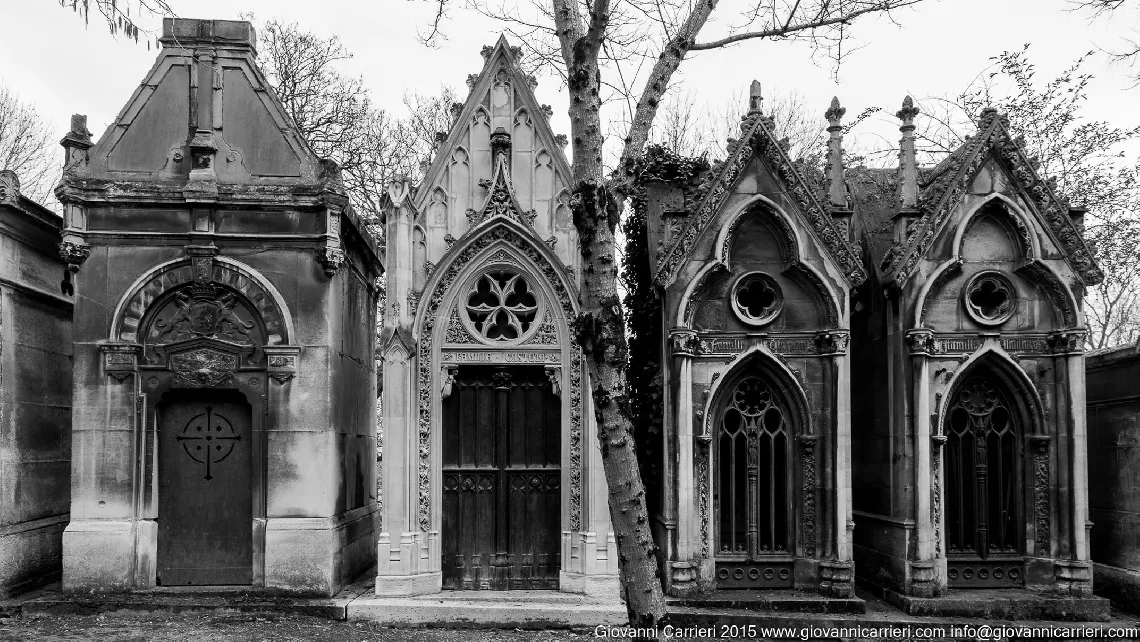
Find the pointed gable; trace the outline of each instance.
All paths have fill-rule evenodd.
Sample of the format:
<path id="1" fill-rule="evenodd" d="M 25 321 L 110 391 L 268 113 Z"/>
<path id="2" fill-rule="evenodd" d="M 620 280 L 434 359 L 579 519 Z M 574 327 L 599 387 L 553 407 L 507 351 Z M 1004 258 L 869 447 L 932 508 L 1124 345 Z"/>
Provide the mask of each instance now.
<path id="1" fill-rule="evenodd" d="M 483 71 L 468 78 L 469 95 L 416 192 L 414 202 L 427 241 L 429 260 L 437 262 L 447 246 L 442 241 L 461 238 L 488 217 L 488 208 L 508 214 L 532 230 L 539 239 L 553 247 L 563 262 L 573 267 L 577 262 L 576 238 L 569 207 L 570 167 L 562 151 L 566 141 L 555 136 L 549 126 L 550 107 L 539 105 L 532 91 L 536 81 L 521 70 L 517 48 L 511 47 L 504 36 L 492 47 L 483 48 Z"/>
<path id="2" fill-rule="evenodd" d="M 217 184 L 319 183 L 322 171 L 320 161 L 296 131 L 292 121 L 255 62 L 256 35 L 250 23 L 235 21 L 166 19 L 158 59 L 136 91 L 88 155 L 88 166 L 74 169 L 94 177 L 145 182 L 175 182 L 187 180 L 193 170 L 212 166 Z"/>
<path id="3" fill-rule="evenodd" d="M 1059 198 L 1048 181 L 1042 179 L 1024 151 L 1024 142 L 1011 136 L 1008 128 L 1009 120 L 991 107 L 982 112 L 977 134 L 933 168 L 923 174 L 919 195 L 920 216 L 913 224 L 913 232 L 902 245 L 893 248 L 886 258 L 885 276 L 901 287 L 915 272 L 918 264 L 946 224 L 952 212 L 961 204 L 973 180 L 988 162 L 995 162 L 1023 195 L 1028 208 L 1062 251 L 1066 260 L 1086 285 L 1093 285 L 1103 280 L 1103 273 L 1096 265 L 1080 231 L 1070 218 L 1068 204 Z"/>
<path id="4" fill-rule="evenodd" d="M 689 215 L 684 227 L 663 255 L 655 280 L 657 285 L 667 286 L 674 281 L 700 237 L 731 194 L 735 185 L 751 162 L 761 163 L 780 184 L 791 201 L 796 204 L 796 215 L 843 274 L 849 285 L 856 286 L 865 280 L 866 272 L 859 257 L 850 242 L 818 200 L 806 181 L 788 157 L 783 147 L 774 134 L 772 121 L 756 113 L 748 115 L 742 125 L 744 136 L 730 147 L 725 161 L 709 175 L 701 189 L 704 193 L 696 210 Z"/>

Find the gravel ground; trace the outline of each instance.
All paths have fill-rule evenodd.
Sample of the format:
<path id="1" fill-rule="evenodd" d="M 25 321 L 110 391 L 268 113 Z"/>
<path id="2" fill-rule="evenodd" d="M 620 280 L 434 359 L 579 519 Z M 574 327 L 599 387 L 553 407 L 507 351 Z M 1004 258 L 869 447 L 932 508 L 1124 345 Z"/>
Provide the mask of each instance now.
<path id="1" fill-rule="evenodd" d="M 116 615 L 73 616 L 0 619 L 0 641 L 68 642 L 82 640 L 96 640 L 100 642 L 149 642 L 156 639 L 165 642 L 266 642 L 290 641 L 353 642 L 554 642 L 564 640 L 591 640 L 594 636 L 586 632 L 558 631 L 508 631 L 452 629 L 393 629 L 371 623 L 337 621 L 301 616 L 259 615 L 176 615 L 156 614 L 134 615 Z"/>
<path id="2" fill-rule="evenodd" d="M 0 620 L 0 641 L 64 642 L 94 640 L 101 642 L 149 642 L 156 639 L 165 642 L 269 642 L 292 641 L 341 642 L 560 642 L 566 640 L 589 641 L 597 639 L 590 631 L 551 630 L 546 631 L 463 629 L 438 628 L 434 629 L 391 628 L 372 623 L 337 621 L 304 616 L 236 614 L 232 615 L 144 614 L 116 614 L 112 615 L 20 617 Z M 700 642 L 694 638 L 671 638 L 671 642 Z"/>

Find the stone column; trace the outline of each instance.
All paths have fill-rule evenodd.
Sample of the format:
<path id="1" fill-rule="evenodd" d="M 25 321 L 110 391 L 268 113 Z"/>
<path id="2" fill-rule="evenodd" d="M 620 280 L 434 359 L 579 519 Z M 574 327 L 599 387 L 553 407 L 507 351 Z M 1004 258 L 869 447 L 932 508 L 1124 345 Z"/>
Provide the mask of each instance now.
<path id="1" fill-rule="evenodd" d="M 698 480 L 694 473 L 694 446 L 696 434 L 693 423 L 694 412 L 693 401 L 692 359 L 699 347 L 699 341 L 695 332 L 687 329 L 673 329 L 670 334 L 670 351 L 674 359 L 674 371 L 677 375 L 678 383 L 676 398 L 676 470 L 675 477 L 677 504 L 676 551 L 675 559 L 669 561 L 667 586 L 672 595 L 690 595 L 699 591 L 698 580 L 704 583 L 706 579 L 700 567 L 700 556 L 705 549 L 700 526 L 702 515 L 698 507 Z M 708 573 L 707 581 L 712 582 L 711 568 L 703 571 Z"/>
<path id="2" fill-rule="evenodd" d="M 919 597 L 934 597 L 940 593 L 940 586 L 944 585 L 936 552 L 940 531 L 936 524 L 940 517 L 935 515 L 932 506 L 934 466 L 934 457 L 931 426 L 931 419 L 929 357 L 934 349 L 934 338 L 931 331 L 920 329 L 908 331 L 906 337 L 912 360 L 912 399 L 909 420 L 914 440 L 915 526 L 917 545 L 909 562 L 908 594 Z"/>
<path id="3" fill-rule="evenodd" d="M 1056 564 L 1056 587 L 1059 592 L 1076 596 L 1092 596 L 1092 566 L 1089 554 L 1088 531 L 1088 484 L 1084 354 L 1083 347 L 1085 330 L 1072 330 L 1055 333 L 1051 338 L 1055 353 L 1062 355 L 1056 362 L 1065 369 L 1065 375 L 1061 380 L 1066 389 L 1058 390 L 1058 397 L 1068 401 L 1064 408 L 1058 410 L 1059 420 L 1068 427 L 1067 434 L 1058 434 L 1058 445 L 1064 443 L 1065 449 L 1058 448 L 1058 465 L 1068 471 L 1066 483 L 1059 485 L 1058 498 L 1067 505 L 1067 520 L 1061 533 L 1069 545 L 1066 552 L 1063 547 Z"/>
<path id="4" fill-rule="evenodd" d="M 832 330 L 818 333 L 816 343 L 825 359 L 825 367 L 832 371 L 825 382 L 834 398 L 834 416 L 828 429 L 832 431 L 829 469 L 830 481 L 830 497 L 826 500 L 830 507 L 830 522 L 827 527 L 826 550 L 822 552 L 820 566 L 820 589 L 825 595 L 844 598 L 854 596 L 854 570 L 851 538 L 853 526 L 851 487 L 851 424 L 849 362 L 846 354 L 849 341 L 849 332 Z"/>

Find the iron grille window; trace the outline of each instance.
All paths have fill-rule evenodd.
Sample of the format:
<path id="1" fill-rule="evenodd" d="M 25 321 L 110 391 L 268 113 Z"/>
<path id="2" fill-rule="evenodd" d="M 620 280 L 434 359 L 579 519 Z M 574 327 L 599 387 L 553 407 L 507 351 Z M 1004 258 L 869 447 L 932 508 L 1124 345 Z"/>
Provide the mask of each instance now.
<path id="1" fill-rule="evenodd" d="M 759 556 L 789 553 L 789 428 L 786 411 L 768 383 L 758 377 L 750 376 L 737 383 L 720 416 L 717 469 L 718 527 L 718 550 L 721 554 Z"/>
<path id="2" fill-rule="evenodd" d="M 947 491 L 946 540 L 949 554 L 987 556 L 993 554 L 1019 554 L 1021 550 L 1020 458 L 1017 426 L 1009 402 L 989 377 L 976 377 L 966 381 L 956 395 L 950 408 L 947 423 L 946 461 Z"/>

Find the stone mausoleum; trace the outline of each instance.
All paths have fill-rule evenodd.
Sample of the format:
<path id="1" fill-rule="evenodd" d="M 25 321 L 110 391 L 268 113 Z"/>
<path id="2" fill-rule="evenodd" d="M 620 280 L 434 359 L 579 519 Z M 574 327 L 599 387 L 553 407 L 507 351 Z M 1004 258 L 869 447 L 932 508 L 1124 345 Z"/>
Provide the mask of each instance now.
<path id="1" fill-rule="evenodd" d="M 398 178 L 386 186 L 378 235 L 354 213 L 335 163 L 318 158 L 301 137 L 256 64 L 256 37 L 246 22 L 167 19 L 156 64 L 97 143 L 78 115 L 63 140 L 62 220 L 20 195 L 16 176 L 0 171 L 0 597 L 61 576 L 65 591 L 221 586 L 330 596 L 376 564 L 376 602 L 450 591 L 560 591 L 615 605 L 619 594 L 618 561 L 582 352 L 571 331 L 584 273 L 570 207 L 570 167 L 516 50 L 504 39 L 483 50 L 483 65 L 419 184 Z M 1135 394 L 1112 383 L 1136 364 L 1130 354 L 1097 355 L 1088 372 L 1098 391 L 1086 394 L 1083 293 L 1102 278 L 1084 242 L 1082 214 L 1044 180 L 1001 114 L 986 109 L 972 138 L 935 167 L 918 167 L 914 137 L 917 110 L 908 97 L 899 113 L 902 136 L 898 169 L 844 168 L 839 101 L 825 112 L 829 143 L 825 168 L 807 168 L 791 160 L 754 83 L 748 111 L 724 161 L 692 182 L 644 184 L 650 282 L 660 304 L 661 435 L 649 505 L 665 589 L 684 599 L 715 591 L 754 596 L 794 588 L 817 608 L 860 611 L 856 581 L 913 614 L 984 612 L 1005 617 L 1108 618 L 1107 601 L 1092 597 L 1094 568 L 1131 582 L 1136 572 L 1135 504 L 1113 490 L 1126 487 Z"/>
<path id="2" fill-rule="evenodd" d="M 146 588 L 156 586 L 239 585 L 332 595 L 373 562 L 375 537 L 375 304 L 380 291 L 383 254 L 351 211 L 335 164 L 317 158 L 296 132 L 254 61 L 256 41 L 248 22 L 167 19 L 156 64 L 96 144 L 80 119 L 64 140 L 66 167 L 57 194 L 64 208 L 61 252 L 74 276 L 64 286 L 74 293 L 74 378 L 70 520 L 63 534 L 62 582 L 65 590 Z"/>

